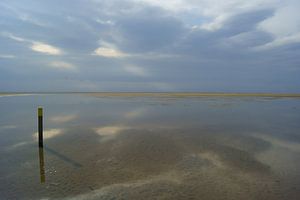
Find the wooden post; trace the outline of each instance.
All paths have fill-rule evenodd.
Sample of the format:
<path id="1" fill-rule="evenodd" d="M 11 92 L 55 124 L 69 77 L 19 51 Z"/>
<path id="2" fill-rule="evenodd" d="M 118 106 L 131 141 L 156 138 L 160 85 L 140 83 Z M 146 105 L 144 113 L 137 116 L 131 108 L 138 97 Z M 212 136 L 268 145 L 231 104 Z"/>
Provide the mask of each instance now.
<path id="1" fill-rule="evenodd" d="M 43 109 L 42 107 L 38 107 L 38 135 L 39 147 L 43 147 Z"/>
<path id="2" fill-rule="evenodd" d="M 45 183 L 45 174 L 44 159 L 44 153 L 43 148 L 39 147 L 39 159 L 40 175 L 40 181 L 41 183 Z"/>

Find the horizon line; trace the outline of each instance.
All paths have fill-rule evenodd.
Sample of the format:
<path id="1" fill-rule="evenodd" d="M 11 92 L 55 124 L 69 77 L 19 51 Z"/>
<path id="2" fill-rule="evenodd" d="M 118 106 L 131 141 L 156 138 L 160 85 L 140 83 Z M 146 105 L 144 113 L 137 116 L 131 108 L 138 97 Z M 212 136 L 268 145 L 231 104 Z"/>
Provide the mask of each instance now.
<path id="1" fill-rule="evenodd" d="M 256 97 L 254 96 L 261 97 L 300 97 L 300 93 L 283 93 L 261 92 L 99 92 L 95 91 L 91 92 L 79 92 L 69 91 L 65 91 L 63 92 L 0 92 L 0 96 L 2 95 L 23 94 L 89 94 L 95 96 L 108 96 L 106 95 L 113 96 L 167 96 L 182 97 L 213 96 L 229 96 L 227 97 L 234 96 L 243 96 L 248 97 L 246 96 L 252 97 L 250 96 Z"/>

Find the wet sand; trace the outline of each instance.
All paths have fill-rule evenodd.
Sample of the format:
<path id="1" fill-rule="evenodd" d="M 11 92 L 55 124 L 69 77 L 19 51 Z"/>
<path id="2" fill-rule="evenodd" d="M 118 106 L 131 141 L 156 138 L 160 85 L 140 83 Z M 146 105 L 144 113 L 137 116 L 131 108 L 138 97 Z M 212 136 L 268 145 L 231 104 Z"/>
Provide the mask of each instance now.
<path id="1" fill-rule="evenodd" d="M 262 101 L 251 98 L 245 100 L 214 98 L 181 98 L 177 101 L 166 102 L 164 98 L 104 98 L 78 94 L 72 95 L 68 97 L 58 95 L 21 97 L 21 105 L 16 97 L 11 105 L 2 108 L 16 108 L 15 113 L 8 112 L 1 118 L 4 123 L 0 127 L 1 144 L 0 149 L 0 195 L 5 199 L 134 199 L 247 199 L 281 199 L 296 200 L 300 195 L 300 144 L 298 140 L 290 138 L 298 138 L 299 101 L 283 98 Z M 35 128 L 35 117 L 30 121 L 23 117 L 36 114 L 32 102 L 38 105 L 41 100 L 51 102 L 45 109 L 45 145 L 42 156 L 37 146 Z M 15 124 L 10 124 L 12 119 L 17 119 Z M 3 102 L 11 102 L 6 98 L 2 98 Z M 40 157 L 44 157 L 44 162 L 40 162 Z M 46 181 L 41 183 L 41 177 Z M 27 104 L 22 101 L 27 100 Z"/>
<path id="2" fill-rule="evenodd" d="M 17 96 L 25 96 L 32 95 L 32 93 L 0 93 L 0 97 L 4 97 Z"/>
<path id="3" fill-rule="evenodd" d="M 95 199 L 295 199 L 300 193 L 294 189 L 286 195 L 281 184 L 282 178 L 269 165 L 257 159 L 256 155 L 271 148 L 271 143 L 265 140 L 250 136 L 214 134 L 203 130 L 157 129 L 129 129 L 122 131 L 115 137 L 109 140 L 102 140 L 104 136 L 97 136 L 92 132 L 88 133 L 86 129 L 82 130 L 78 127 L 69 133 L 61 136 L 60 142 L 53 143 L 49 140 L 45 150 L 46 162 L 52 164 L 46 167 L 46 183 L 42 185 L 38 183 L 32 185 L 31 181 L 36 175 L 37 170 L 27 171 L 27 179 L 19 179 L 14 186 L 20 194 L 33 199 L 43 198 Z M 15 189 L 10 191 L 8 187 L 4 196 L 12 196 L 16 193 Z M 22 148 L 20 148 L 18 154 L 22 155 Z M 32 151 L 36 151 L 36 147 L 32 147 Z M 64 156 L 56 156 L 60 153 Z M 22 175 L 22 171 L 16 174 Z M 51 165 L 56 167 L 51 169 Z M 66 143 L 69 140 L 73 142 Z"/>
<path id="4" fill-rule="evenodd" d="M 94 92 L 96 93 L 85 93 L 85 94 L 98 97 L 112 96 L 113 97 L 165 97 L 176 97 L 174 98 L 185 97 L 300 97 L 300 94 L 286 93 L 281 93 L 283 94 L 277 93 L 215 93 L 195 92 L 166 92 L 168 93 L 161 92 L 155 93 L 147 92 L 149 93 L 143 92 L 98 92 L 100 93 Z"/>

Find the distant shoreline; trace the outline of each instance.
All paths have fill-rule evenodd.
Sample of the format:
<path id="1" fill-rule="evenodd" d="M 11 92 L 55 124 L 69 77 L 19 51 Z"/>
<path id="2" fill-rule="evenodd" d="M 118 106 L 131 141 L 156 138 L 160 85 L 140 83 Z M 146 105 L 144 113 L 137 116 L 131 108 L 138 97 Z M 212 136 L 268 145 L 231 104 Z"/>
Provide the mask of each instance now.
<path id="1" fill-rule="evenodd" d="M 123 93 L 114 93 L 109 92 L 105 93 L 87 93 L 88 95 L 95 96 L 112 96 L 119 97 L 117 96 L 123 97 L 121 96 L 134 97 L 144 96 L 147 97 L 300 97 L 300 94 L 282 94 L 262 93 L 203 93 L 189 92 L 191 93 L 185 92 L 177 92 L 149 93 L 143 93 L 145 92 L 138 93 L 132 92 L 134 93 L 129 92 Z"/>
<path id="2" fill-rule="evenodd" d="M 30 95 L 51 94 L 81 94 L 90 96 L 103 97 L 144 97 L 142 96 L 149 97 L 295 97 L 299 98 L 300 94 L 290 93 L 227 93 L 193 92 L 27 92 L 20 93 L 14 92 L 11 93 L 7 92 L 0 92 L 0 96 L 19 96 Z"/>

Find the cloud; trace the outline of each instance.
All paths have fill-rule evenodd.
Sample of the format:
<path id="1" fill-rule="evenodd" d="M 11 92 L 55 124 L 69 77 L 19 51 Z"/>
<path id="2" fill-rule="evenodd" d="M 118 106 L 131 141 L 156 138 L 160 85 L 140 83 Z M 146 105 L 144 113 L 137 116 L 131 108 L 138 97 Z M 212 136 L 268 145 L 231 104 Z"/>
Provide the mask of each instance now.
<path id="1" fill-rule="evenodd" d="M 2 31 L 1 34 L 1 36 L 5 37 L 18 42 L 29 42 L 31 41 L 24 38 L 16 36 L 15 35 L 8 32 L 6 32 Z"/>
<path id="2" fill-rule="evenodd" d="M 115 23 L 113 21 L 109 20 L 103 20 L 98 18 L 97 20 L 96 18 L 96 22 L 97 22 L 104 25 L 114 25 Z"/>
<path id="3" fill-rule="evenodd" d="M 219 29 L 223 26 L 224 23 L 229 17 L 225 15 L 221 15 L 216 17 L 215 18 L 212 22 L 202 24 L 199 28 L 210 31 L 215 31 Z"/>
<path id="4" fill-rule="evenodd" d="M 123 49 L 130 54 L 140 54 L 149 53 L 161 50 L 166 47 L 171 46 L 180 40 L 184 35 L 187 30 L 182 22 L 177 18 L 173 16 L 168 15 L 162 11 L 158 9 L 150 8 L 144 8 L 137 11 L 126 16 L 120 18 L 117 22 L 116 28 L 117 36 L 117 40 L 114 42 L 122 49 Z"/>
<path id="5" fill-rule="evenodd" d="M 10 33 L 8 33 L 2 32 L 2 36 L 7 37 L 18 42 L 25 43 L 29 44 L 29 48 L 33 51 L 49 55 L 62 55 L 63 53 L 63 51 L 57 47 L 55 47 L 49 44 L 37 41 L 24 38 L 16 36 Z"/>
<path id="6" fill-rule="evenodd" d="M 299 32 L 300 30 L 300 16 L 299 9 L 300 3 L 292 3 L 293 1 L 292 2 L 285 6 L 278 8 L 272 16 L 266 19 L 259 23 L 258 28 L 265 31 L 270 33 L 277 37 L 284 36 L 289 36 Z"/>
<path id="7" fill-rule="evenodd" d="M 33 17 L 28 14 L 22 13 L 24 14 L 20 13 L 15 13 L 19 15 L 19 19 L 25 22 L 26 22 L 30 23 L 34 25 L 43 27 L 47 26 L 47 24 L 42 22 L 35 18 L 31 18 Z"/>
<path id="8" fill-rule="evenodd" d="M 260 50 L 265 50 L 286 45 L 300 42 L 300 14 L 299 10 L 300 6 L 300 3 L 296 1 L 287 1 L 285 6 L 283 6 L 277 9 L 273 16 L 268 18 L 261 22 L 259 24 L 257 28 L 261 30 L 271 34 L 275 39 L 271 42 L 267 43 L 263 45 L 256 48 Z"/>
<path id="9" fill-rule="evenodd" d="M 62 54 L 62 50 L 59 49 L 59 48 L 52 46 L 51 45 L 40 42 L 33 42 L 33 43 L 30 48 L 34 51 L 41 53 L 47 54 L 50 55 L 60 55 Z"/>
<path id="10" fill-rule="evenodd" d="M 249 1 L 239 0 L 171 0 L 167 1 L 155 0 L 118 0 L 104 1 L 96 0 L 84 2 L 80 0 L 72 4 L 65 2 L 48 1 L 27 3 L 6 1 L 0 3 L 0 55 L 0 90 L 5 91 L 165 91 L 236 91 L 299 92 L 300 79 L 296 76 L 299 69 L 299 0 L 253 0 Z M 41 64 L 58 70 L 49 70 L 44 74 Z M 37 76 L 41 79 L 38 85 L 33 81 Z M 74 71 L 79 73 L 65 74 Z"/>
<path id="11" fill-rule="evenodd" d="M 131 1 L 138 2 L 143 2 L 153 6 L 158 6 L 164 8 L 164 9 L 177 12 L 187 10 L 192 9 L 192 7 L 193 3 L 189 1 L 181 0 L 171 0 L 167 1 L 155 0 L 133 0 Z"/>
<path id="12" fill-rule="evenodd" d="M 131 74 L 142 77 L 146 77 L 149 76 L 149 72 L 148 74 L 143 68 L 133 65 L 126 65 L 124 68 L 125 71 Z"/>
<path id="13" fill-rule="evenodd" d="M 49 64 L 52 68 L 63 70 L 69 70 L 74 71 L 78 69 L 72 64 L 67 62 L 61 61 L 54 61 Z"/>
<path id="14" fill-rule="evenodd" d="M 103 56 L 101 57 L 116 58 L 121 58 L 129 55 L 119 50 L 114 44 L 101 40 L 100 41 L 100 47 L 99 47 L 95 50 L 94 51 L 92 55 Z"/>
<path id="15" fill-rule="evenodd" d="M 15 55 L 4 54 L 0 54 L 0 58 L 7 59 L 12 59 L 16 57 Z"/>
<path id="16" fill-rule="evenodd" d="M 224 45 L 224 48 L 230 50 L 228 49 L 235 48 L 233 49 L 240 48 L 254 48 L 257 46 L 262 45 L 271 41 L 272 41 L 272 37 L 268 34 L 264 32 L 258 31 L 248 31 L 250 32 L 245 32 L 241 33 L 231 36 L 228 38 L 224 38 L 222 41 L 221 45 Z"/>
<path id="17" fill-rule="evenodd" d="M 254 0 L 250 1 L 238 0 L 223 1 L 215 0 L 203 0 L 199 1 L 189 0 L 172 0 L 168 1 L 150 0 L 140 0 L 150 5 L 158 6 L 162 8 L 173 12 L 177 15 L 182 16 L 193 16 L 193 20 L 191 17 L 186 17 L 186 22 L 190 24 L 195 27 L 210 31 L 215 31 L 223 27 L 227 20 L 228 20 L 236 15 L 250 11 L 276 7 L 280 1 L 278 0 Z"/>
<path id="18" fill-rule="evenodd" d="M 295 43 L 300 43 L 300 33 L 298 34 L 294 34 L 290 36 L 280 37 L 275 39 L 271 42 L 258 46 L 254 47 L 253 50 L 260 51 L 267 50 L 282 46 Z"/>
<path id="19" fill-rule="evenodd" d="M 116 58 L 121 58 L 127 56 L 126 54 L 116 49 L 105 47 L 100 47 L 95 50 L 93 55 L 101 56 L 105 57 Z"/>

